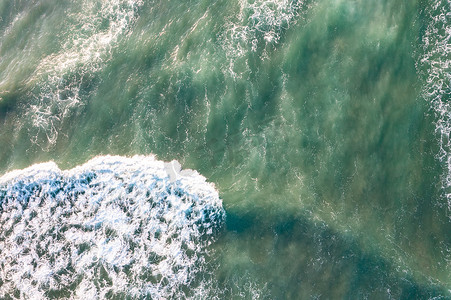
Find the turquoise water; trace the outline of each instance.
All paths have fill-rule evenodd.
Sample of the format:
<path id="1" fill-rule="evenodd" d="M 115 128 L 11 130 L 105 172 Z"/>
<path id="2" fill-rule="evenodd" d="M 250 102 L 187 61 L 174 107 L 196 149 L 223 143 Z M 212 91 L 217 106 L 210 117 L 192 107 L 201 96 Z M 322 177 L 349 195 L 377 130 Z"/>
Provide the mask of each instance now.
<path id="1" fill-rule="evenodd" d="M 1 210 L 0 251 L 6 254 L 0 260 L 0 298 L 72 298 L 87 294 L 94 298 L 305 299 L 451 299 L 451 170 L 450 71 L 451 3 L 447 0 L 423 1 L 295 0 L 163 1 L 116 0 L 0 1 L 0 173 L 0 196 Z M 185 206 L 171 206 L 179 201 L 214 208 L 212 215 L 201 209 L 193 223 Z M 176 159 L 183 168 L 197 171 L 181 173 L 162 164 Z M 147 220 L 147 203 L 158 203 L 158 214 Z M 45 219 L 54 209 L 53 203 L 63 211 L 57 219 Z M 152 180 L 164 183 L 161 194 Z M 93 173 L 93 183 L 79 179 Z M 179 182 L 187 182 L 188 188 L 177 189 Z M 48 226 L 49 230 L 36 233 L 37 228 Z M 153 225 L 143 233 L 144 222 Z"/>

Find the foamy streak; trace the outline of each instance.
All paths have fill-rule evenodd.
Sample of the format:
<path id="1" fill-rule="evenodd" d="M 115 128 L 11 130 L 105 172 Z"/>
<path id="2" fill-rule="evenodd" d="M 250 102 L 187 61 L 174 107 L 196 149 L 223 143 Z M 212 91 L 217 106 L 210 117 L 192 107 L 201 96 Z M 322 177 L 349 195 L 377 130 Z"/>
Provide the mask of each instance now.
<path id="1" fill-rule="evenodd" d="M 73 7 L 81 7 L 81 12 L 68 14 L 67 18 L 72 25 L 63 33 L 67 38 L 60 51 L 43 58 L 30 82 L 39 81 L 30 98 L 34 98 L 34 102 L 25 114 L 32 120 L 32 126 L 45 133 L 50 144 L 54 144 L 58 136 L 59 124 L 73 109 L 82 105 L 84 100 L 80 94 L 82 83 L 91 80 L 90 76 L 102 68 L 102 63 L 107 60 L 119 37 L 128 31 L 137 18 L 137 10 L 142 4 L 142 0 L 112 0 L 88 1 L 82 0 L 78 5 L 74 2 Z M 34 142 L 39 143 L 34 134 Z"/>
<path id="2" fill-rule="evenodd" d="M 439 0 L 434 2 L 429 12 L 430 23 L 423 38 L 423 46 L 424 52 L 418 64 L 419 69 L 425 69 L 428 75 L 427 82 L 424 89 L 424 93 L 426 98 L 431 104 L 437 116 L 436 129 L 440 139 L 440 148 L 439 159 L 447 165 L 448 170 L 444 182 L 445 192 L 448 199 L 448 205 L 451 209 L 451 173 L 451 107 L 449 102 L 451 99 L 451 9 L 451 1 L 447 0 Z"/>
<path id="3" fill-rule="evenodd" d="M 60 298 L 101 299 L 111 296 L 141 298 L 148 295 L 155 299 L 187 297 L 182 288 L 191 284 L 198 273 L 204 271 L 203 263 L 208 254 L 206 246 L 214 240 L 214 234 L 222 225 L 224 218 L 222 204 L 214 187 L 195 171 L 181 171 L 178 162 L 164 163 L 153 158 L 140 156 L 130 158 L 105 156 L 98 157 L 79 167 L 63 172 L 53 162 L 35 165 L 24 170 L 11 172 L 0 178 L 0 298 L 13 297 L 43 299 L 56 295 Z M 203 289 L 209 282 L 199 282 Z"/>

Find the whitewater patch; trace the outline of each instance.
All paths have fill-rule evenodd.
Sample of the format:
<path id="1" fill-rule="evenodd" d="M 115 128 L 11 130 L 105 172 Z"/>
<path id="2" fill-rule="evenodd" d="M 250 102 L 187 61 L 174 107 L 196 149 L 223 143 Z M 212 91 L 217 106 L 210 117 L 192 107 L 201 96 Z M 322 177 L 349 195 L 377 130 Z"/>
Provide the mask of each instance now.
<path id="1" fill-rule="evenodd" d="M 421 72 L 426 72 L 426 82 L 423 92 L 424 96 L 431 105 L 432 109 L 437 116 L 436 127 L 436 131 L 439 138 L 440 149 L 439 158 L 446 165 L 448 170 L 444 180 L 444 186 L 449 208 L 451 209 L 451 108 L 451 37 L 451 1 L 447 0 L 439 0 L 433 2 L 430 9 L 426 12 L 430 22 L 426 30 L 422 40 L 423 48 L 423 52 L 417 64 L 417 69 Z"/>
<path id="2" fill-rule="evenodd" d="M 255 52 L 259 47 L 278 43 L 281 37 L 282 32 L 296 23 L 298 19 L 308 6 L 307 1 L 285 0 L 239 0 L 239 11 L 237 15 L 226 24 L 225 30 L 222 36 L 223 45 L 229 57 L 240 57 L 246 54 L 249 50 Z"/>
<path id="3" fill-rule="evenodd" d="M 137 156 L 130 158 L 114 156 L 96 157 L 85 164 L 70 170 L 61 171 L 53 162 L 34 165 L 24 170 L 10 172 L 0 178 L 0 298 L 28 298 L 39 299 L 60 298 L 99 299 L 117 297 L 143 298 L 149 296 L 153 299 L 184 298 L 196 293 L 196 285 L 203 290 L 208 289 L 208 282 L 204 282 L 206 260 L 210 255 L 206 247 L 212 243 L 223 224 L 225 215 L 220 198 L 213 185 L 194 170 L 182 170 L 177 162 L 165 163 L 150 156 Z"/>

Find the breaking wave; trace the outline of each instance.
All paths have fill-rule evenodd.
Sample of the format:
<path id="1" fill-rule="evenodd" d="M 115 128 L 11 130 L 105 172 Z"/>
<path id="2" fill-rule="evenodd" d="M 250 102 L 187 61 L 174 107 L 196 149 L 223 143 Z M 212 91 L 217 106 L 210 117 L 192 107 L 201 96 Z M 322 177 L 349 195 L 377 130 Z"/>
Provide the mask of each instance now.
<path id="1" fill-rule="evenodd" d="M 214 241 L 224 221 L 225 213 L 215 188 L 195 171 L 181 170 L 178 162 L 165 163 L 150 157 L 138 156 L 131 158 L 106 156 L 95 158 L 83 165 L 63 172 L 52 162 L 35 165 L 23 170 L 9 173 L 0 178 L 0 253 L 0 298 L 82 298 L 86 299 L 105 298 L 141 298 L 149 296 L 153 299 L 184 298 L 196 293 L 196 286 L 202 290 L 208 289 L 208 282 L 204 282 L 206 270 L 205 263 L 209 256 L 208 245 Z"/>

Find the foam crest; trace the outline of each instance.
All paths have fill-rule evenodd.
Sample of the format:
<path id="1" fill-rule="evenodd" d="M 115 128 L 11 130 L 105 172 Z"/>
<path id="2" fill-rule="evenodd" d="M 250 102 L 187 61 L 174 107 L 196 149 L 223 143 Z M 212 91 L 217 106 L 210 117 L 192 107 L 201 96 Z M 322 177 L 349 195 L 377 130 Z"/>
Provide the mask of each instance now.
<path id="1" fill-rule="evenodd" d="M 430 103 L 437 117 L 436 130 L 440 140 L 440 148 L 439 159 L 447 165 L 448 170 L 444 182 L 445 192 L 448 199 L 448 205 L 451 210 L 451 142 L 450 138 L 451 128 L 451 106 L 449 102 L 451 99 L 451 59 L 450 55 L 451 51 L 451 1 L 447 0 L 437 0 L 431 5 L 432 7 L 427 13 L 429 17 L 430 21 L 423 38 L 423 54 L 417 65 L 417 69 L 426 71 L 427 77 L 427 81 L 424 88 L 424 93 L 425 97 Z"/>
<path id="2" fill-rule="evenodd" d="M 181 171 L 176 162 L 166 164 L 151 157 L 138 156 L 131 158 L 105 156 L 96 158 L 83 165 L 67 171 L 62 171 L 53 163 L 38 164 L 24 170 L 11 172 L 0 178 L 0 253 L 0 298 L 79 298 L 88 299 L 120 297 L 142 298 L 149 295 L 152 299 L 175 298 L 187 298 L 187 290 L 196 290 L 196 284 L 204 289 L 209 284 L 199 279 L 205 270 L 205 261 L 208 256 L 207 246 L 213 241 L 224 220 L 225 215 L 222 204 L 214 187 L 195 171 Z"/>
<path id="3" fill-rule="evenodd" d="M 32 107 L 25 112 L 32 121 L 32 126 L 45 133 L 50 144 L 54 144 L 58 136 L 59 125 L 63 119 L 77 107 L 83 104 L 83 97 L 81 92 L 82 86 L 91 80 L 94 73 L 100 70 L 105 62 L 110 59 L 112 49 L 116 46 L 119 37 L 127 33 L 138 17 L 137 11 L 142 4 L 142 0 L 114 0 L 86 1 L 82 0 L 79 6 L 74 5 L 74 7 L 81 7 L 79 11 L 69 12 L 67 16 L 67 31 L 59 34 L 68 36 L 61 46 L 61 50 L 42 59 L 30 81 L 39 83 L 29 96 L 34 99 Z M 37 136 L 33 141 L 38 143 Z"/>

